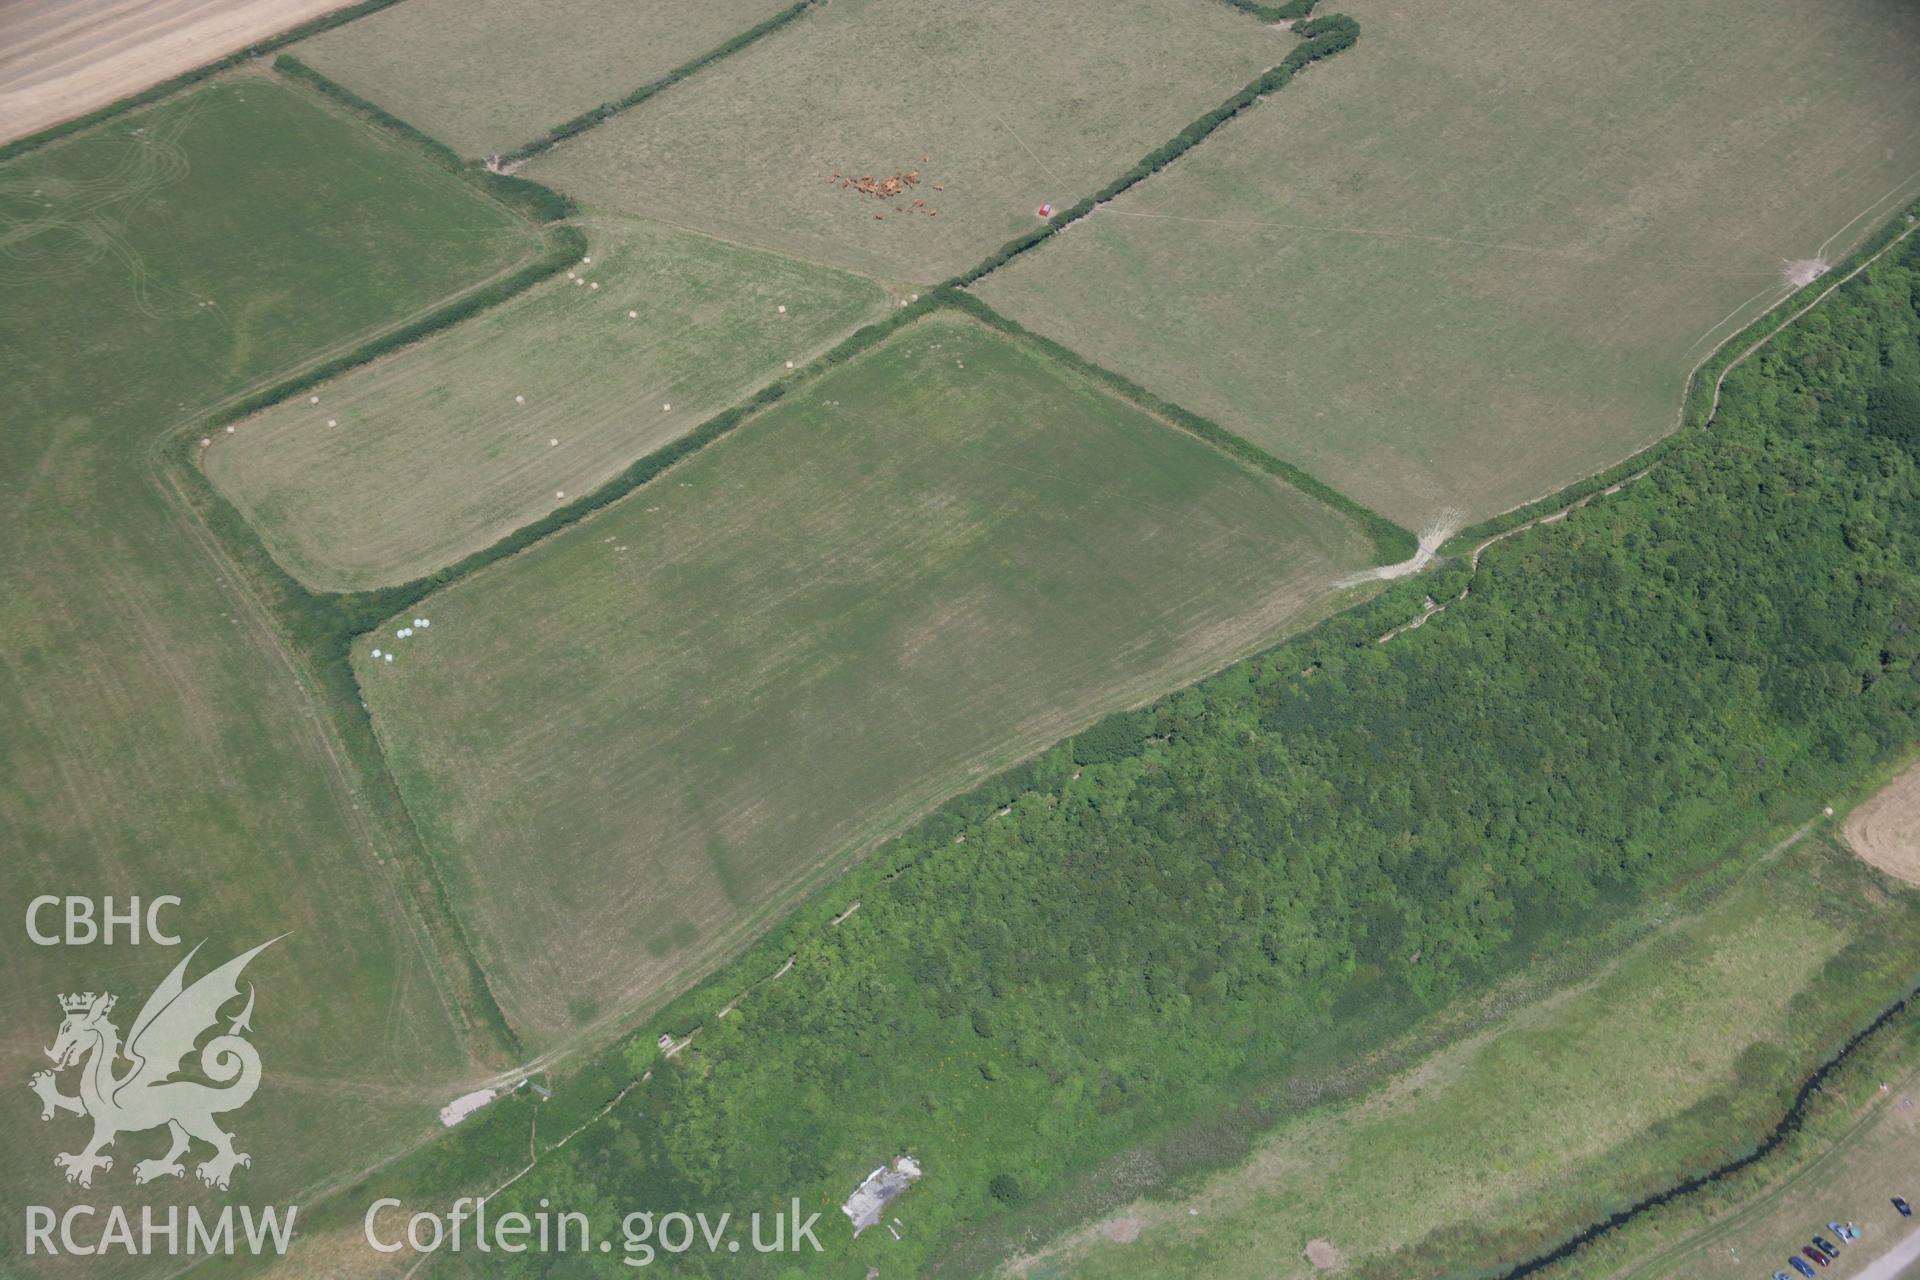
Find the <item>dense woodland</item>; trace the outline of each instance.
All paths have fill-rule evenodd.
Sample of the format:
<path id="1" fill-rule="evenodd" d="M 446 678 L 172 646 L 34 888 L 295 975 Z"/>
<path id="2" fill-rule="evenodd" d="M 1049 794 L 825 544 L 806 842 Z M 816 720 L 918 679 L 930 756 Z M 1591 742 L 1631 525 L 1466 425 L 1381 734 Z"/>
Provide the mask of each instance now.
<path id="1" fill-rule="evenodd" d="M 1285 1073 L 1306 1045 L 1386 1009 L 1418 1012 L 1497 975 L 1597 912 L 1620 912 L 1802 820 L 1920 741 L 1920 236 L 1911 238 L 1729 377 L 1718 416 L 1623 491 L 1489 549 L 1465 599 L 1385 645 L 1372 638 L 1467 583 L 1465 566 L 1452 565 L 1151 707 L 1118 716 L 950 806 L 891 844 L 785 931 L 665 1015 L 701 1025 L 689 1048 L 663 1065 L 646 1035 L 562 1087 L 539 1121 L 543 1135 L 564 1133 L 643 1068 L 654 1077 L 495 1202 L 500 1210 L 546 1198 L 611 1222 L 629 1208 L 769 1209 L 795 1195 L 823 1213 L 824 1264 L 846 1275 L 848 1247 L 893 1275 L 931 1267 L 974 1234 L 1033 1212 L 1064 1177 L 1244 1083 Z M 414 1203 L 525 1159 L 528 1106 L 514 1101 L 381 1184 Z M 895 1207 L 910 1229 L 897 1245 L 877 1228 L 849 1247 L 837 1204 L 873 1166 L 903 1151 L 919 1156 L 929 1175 Z M 808 1259 L 693 1255 L 679 1269 L 779 1273 Z M 718 998 L 763 979 L 790 953 L 797 963 L 718 1019 Z M 524 1274 L 575 1274 L 589 1262 L 523 1257 Z M 836 927 L 821 922 L 858 897 L 861 908 Z"/>

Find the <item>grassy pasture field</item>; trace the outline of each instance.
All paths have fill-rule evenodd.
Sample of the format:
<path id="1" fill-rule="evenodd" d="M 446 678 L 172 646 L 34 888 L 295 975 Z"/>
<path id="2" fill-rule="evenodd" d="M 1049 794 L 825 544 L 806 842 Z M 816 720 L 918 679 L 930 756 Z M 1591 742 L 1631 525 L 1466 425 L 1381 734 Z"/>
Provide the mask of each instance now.
<path id="1" fill-rule="evenodd" d="M 951 792 L 1099 715 L 1223 664 L 1328 609 L 1341 576 L 1368 563 L 1364 537 L 1330 510 L 1089 386 L 1031 350 L 957 317 L 930 317 L 829 375 L 617 504 L 530 551 L 433 595 L 412 611 L 432 627 L 396 644 L 393 625 L 355 643 L 355 665 L 397 779 L 453 890 L 509 1018 L 530 1043 L 552 1045 L 582 1023 L 626 1013 L 720 950 L 802 885 Z"/>
<path id="2" fill-rule="evenodd" d="M 523 145 L 571 117 L 621 97 L 786 8 L 782 0 L 708 0 L 692 5 L 666 0 L 562 0 L 534 5 L 526 0 L 409 0 L 301 42 L 295 54 L 324 74 L 469 157 L 482 158 Z"/>
<path id="3" fill-rule="evenodd" d="M 202 456 L 208 476 L 248 518 L 285 568 L 317 590 L 362 588 L 405 581 L 441 567 L 564 503 L 561 493 L 584 495 L 626 465 L 813 356 L 886 306 L 888 293 L 872 281 L 632 219 L 606 218 L 587 221 L 591 261 L 456 327 L 336 379 L 243 422 Z"/>
<path id="4" fill-rule="evenodd" d="M 240 0 L 211 7 L 196 0 L 164 0 L 160 3 L 127 4 L 122 0 L 12 0 L 0 21 L 0 144 L 82 115 L 341 6 L 338 0 Z"/>
<path id="5" fill-rule="evenodd" d="M 1806 6 L 1784 1 L 1614 4 L 1354 0 L 1363 33 L 1357 48 L 1226 126 L 1171 167 L 982 283 L 981 296 L 1010 316 L 1267 448 L 1400 523 L 1419 529 L 1451 509 L 1477 519 L 1537 497 L 1609 464 L 1671 429 L 1687 372 L 1712 346 L 1787 292 L 1787 261 L 1841 256 L 1894 208 L 1893 189 L 1920 190 L 1920 81 L 1911 74 L 1920 10 L 1889 0 Z"/>
<path id="6" fill-rule="evenodd" d="M 535 159 L 521 172 L 599 207 L 634 212 L 878 275 L 930 283 L 954 275 L 1034 225 L 1042 201 L 1061 208 L 1105 183 L 1284 56 L 1297 40 L 1220 4 L 1154 0 L 1118 7 L 1087 0 L 1037 5 L 993 0 L 957 7 L 914 0 L 837 0 L 817 12 L 719 63 L 650 102 Z M 882 201 L 842 188 L 832 174 L 885 176 L 918 169 L 922 185 L 905 197 Z M 906 208 L 920 198 L 938 217 Z"/>
<path id="7" fill-rule="evenodd" d="M 1668 915 L 1617 952 L 1604 946 L 1569 986 L 1548 986 L 1359 1100 L 1310 1112 L 1265 1137 L 1251 1159 L 1172 1199 L 1134 1203 L 1009 1272 L 1029 1277 L 1236 1276 L 1304 1279 L 1322 1273 L 1305 1252 L 1316 1239 L 1333 1248 L 1345 1274 L 1368 1278 L 1481 1275 L 1502 1261 L 1515 1263 L 1681 1175 L 1710 1167 L 1779 1117 L 1796 1082 L 1877 1011 L 1883 991 L 1909 980 L 1920 944 L 1920 896 L 1860 863 L 1826 832 L 1816 832 L 1762 861 L 1704 905 Z"/>
<path id="8" fill-rule="evenodd" d="M 161 947 L 30 946 L 22 925 L 28 898 L 41 894 L 180 896 L 170 922 L 188 943 L 209 940 L 195 971 L 290 929 L 248 972 L 260 989 L 255 1038 L 267 1067 L 261 1098 L 233 1123 L 256 1162 L 234 1186 L 256 1203 L 344 1173 L 414 1134 L 473 1060 L 442 995 L 438 963 L 394 879 L 387 833 L 354 803 L 359 785 L 287 652 L 158 465 L 162 437 L 209 406 L 514 267 L 540 250 L 538 229 L 346 117 L 262 75 L 231 75 L 0 165 L 0 404 L 0 577 L 0 897 L 8 922 L 0 943 L 9 980 L 0 1050 L 0 1125 L 10 1138 L 0 1169 L 6 1203 L 64 1205 L 94 1196 L 135 1203 L 130 1164 L 163 1137 L 128 1135 L 113 1172 L 90 1193 L 64 1185 L 51 1157 L 79 1140 L 73 1118 L 43 1126 L 25 1083 L 59 1021 L 56 992 L 110 988 L 121 997 L 121 1029 L 182 953 Z M 0 1236 L 17 1246 L 18 1215 L 9 1214 Z"/>
<path id="9" fill-rule="evenodd" d="M 1831 1220 L 1850 1222 L 1863 1228 L 1863 1238 L 1845 1245 L 1839 1274 L 1852 1277 L 1896 1248 L 1910 1247 L 1919 1229 L 1898 1217 L 1888 1198 L 1920 1194 L 1920 1007 L 1910 1006 L 1854 1053 L 1814 1096 L 1801 1129 L 1756 1165 L 1642 1216 L 1541 1272 L 1542 1280 L 1735 1280 L 1779 1267 L 1817 1232 Z M 1910 885 L 1920 839 L 1909 819 L 1920 796 L 1920 765 L 1910 765 L 1843 816 L 1842 837 L 1856 855 L 1897 883 Z"/>
<path id="10" fill-rule="evenodd" d="M 1825 1224 L 1838 1220 L 1862 1227 L 1862 1238 L 1844 1245 L 1838 1276 L 1853 1277 L 1897 1247 L 1908 1244 L 1917 1229 L 1892 1208 L 1889 1197 L 1898 1193 L 1912 1200 L 1920 1180 L 1920 1054 L 1909 1044 L 1904 1055 L 1880 1058 L 1872 1077 L 1860 1081 L 1831 1128 L 1755 1193 L 1714 1209 L 1706 1223 L 1662 1224 L 1661 1229 L 1636 1237 L 1629 1248 L 1582 1253 L 1542 1273 L 1543 1280 L 1741 1280 L 1780 1269 L 1817 1232 L 1833 1239 Z"/>

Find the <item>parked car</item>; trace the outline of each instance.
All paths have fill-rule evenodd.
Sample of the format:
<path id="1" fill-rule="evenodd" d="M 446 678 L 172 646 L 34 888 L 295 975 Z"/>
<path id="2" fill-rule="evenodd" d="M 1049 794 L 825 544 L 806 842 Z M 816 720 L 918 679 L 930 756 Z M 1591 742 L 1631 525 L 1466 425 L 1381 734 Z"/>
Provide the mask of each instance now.
<path id="1" fill-rule="evenodd" d="M 1810 1259 L 1820 1267 L 1823 1268 L 1830 1264 L 1827 1256 L 1810 1245 L 1801 1249 L 1802 1255 Z"/>
<path id="2" fill-rule="evenodd" d="M 1896 1196 L 1890 1201 L 1902 1217 L 1911 1217 L 1913 1211 L 1908 1202 L 1902 1197 Z"/>
<path id="3" fill-rule="evenodd" d="M 1816 1273 L 1814 1269 L 1798 1257 L 1790 1257 L 1788 1260 L 1791 1266 L 1802 1276 L 1812 1280 Z"/>
<path id="4" fill-rule="evenodd" d="M 1838 1247 L 1820 1235 L 1814 1235 L 1812 1239 L 1814 1246 L 1831 1259 L 1838 1259 L 1840 1251 Z"/>
<path id="5" fill-rule="evenodd" d="M 1844 1224 L 1834 1221 L 1827 1224 L 1830 1230 L 1834 1232 L 1844 1242 L 1849 1242 L 1858 1239 L 1860 1234 L 1859 1229 L 1851 1224 Z"/>
<path id="6" fill-rule="evenodd" d="M 1775 1271 L 1772 1276 L 1772 1280 L 1794 1280 L 1786 1272 L 1780 1271 Z"/>

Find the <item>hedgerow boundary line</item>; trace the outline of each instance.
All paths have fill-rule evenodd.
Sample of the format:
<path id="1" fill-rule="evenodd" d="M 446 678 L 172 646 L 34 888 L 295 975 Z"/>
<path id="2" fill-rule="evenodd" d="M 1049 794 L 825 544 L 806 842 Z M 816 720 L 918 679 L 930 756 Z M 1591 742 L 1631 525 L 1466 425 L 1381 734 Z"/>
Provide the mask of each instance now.
<path id="1" fill-rule="evenodd" d="M 887 847 L 803 903 L 770 931 L 642 1022 L 625 1041 L 634 1052 L 651 1042 L 654 1032 L 665 1032 L 677 1046 L 692 1037 L 716 1008 L 731 1009 L 748 989 L 785 974 L 808 939 L 836 926 L 867 895 L 912 870 L 920 855 Z M 1920 995 L 1920 989 L 1907 989 L 1870 1017 L 1796 1084 L 1794 1099 L 1781 1120 L 1744 1153 L 1731 1156 L 1709 1173 L 1689 1177 L 1575 1234 L 1560 1246 L 1505 1270 L 1501 1280 L 1519 1280 L 1575 1248 L 1614 1231 L 1627 1220 L 1696 1192 L 1767 1158 L 1799 1131 L 1809 1104 L 1828 1081 L 1879 1040 Z M 1457 560 L 1443 560 L 1429 573 L 1393 585 L 1386 592 L 1277 645 L 1304 650 L 1369 647 L 1379 624 L 1440 582 L 1464 587 L 1467 571 Z M 971 792 L 953 798 L 923 818 L 930 850 L 971 826 L 991 821 L 1004 807 L 1039 789 L 1032 760 L 1005 770 Z M 1906 236 L 1895 214 L 1894 234 L 1874 238 L 1879 247 L 1843 277 L 1829 282 L 1812 303 L 1795 307 L 1789 298 L 1748 329 L 1776 331 L 1802 316 Z M 590 1072 L 611 1087 L 613 1100 L 568 1134 L 569 1139 L 594 1123 L 652 1073 L 650 1068 L 634 1064 L 630 1076 L 614 1079 L 603 1068 L 611 1053 L 603 1052 Z M 526 1174 L 556 1147 L 540 1151 L 503 1186 Z M 1103 724 L 1069 741 L 1096 735 Z M 578 1048 L 564 1056 L 587 1055 L 588 1049 Z M 1109 721 L 1125 719 L 1130 713 L 1116 713 Z M 1242 660 L 1256 663 L 1264 654 Z"/>
<path id="2" fill-rule="evenodd" d="M 1255 0 L 1223 0 L 1227 5 L 1268 23 L 1302 19 L 1309 17 L 1318 0 L 1292 0 L 1280 5 L 1268 5 L 1259 3 Z"/>
<path id="3" fill-rule="evenodd" d="M 545 1057 L 549 1061 L 578 1061 L 594 1051 L 614 1043 L 639 1042 L 647 1030 L 673 1024 L 676 1017 L 694 1013 L 702 1001 L 721 995 L 736 973 L 764 953 L 769 960 L 791 948 L 796 940 L 831 923 L 830 916 L 840 911 L 850 890 L 856 899 L 864 886 L 869 890 L 875 881 L 890 879 L 904 870 L 906 865 L 886 867 L 879 858 L 835 882 L 831 890 L 817 894 L 794 910 L 778 925 L 731 956 L 718 960 L 705 978 L 625 1033 L 613 1036 L 598 1046 L 580 1043 Z M 998 808 L 1010 798 L 1019 794 L 1031 780 L 1030 765 L 1017 765 L 973 791 L 949 801 L 922 820 L 963 824 L 984 819 L 985 813 Z M 1372 620 L 1397 607 L 1402 598 L 1416 599 L 1420 588 L 1418 584 L 1409 582 L 1390 589 L 1368 605 L 1361 606 L 1314 629 L 1325 639 L 1356 645 L 1372 643 Z M 823 362 L 832 358 L 844 359 L 855 352 L 841 353 L 844 348 L 867 334 L 866 346 L 881 341 L 896 328 L 942 305 L 957 305 L 947 290 L 957 287 L 951 282 L 925 296 L 921 301 L 882 321 L 863 328 L 802 373 L 811 374 L 824 367 Z M 689 445 L 678 456 L 686 456 L 730 430 L 757 409 L 783 396 L 788 386 L 796 384 L 797 378 L 766 388 L 750 402 L 715 416 L 677 444 Z M 357 593 L 349 597 L 336 597 L 326 602 L 341 611 L 328 621 L 328 626 L 338 626 L 352 612 L 370 607 L 373 598 L 416 588 L 430 579 L 420 579 L 413 583 L 379 592 Z M 238 514 L 229 510 L 228 514 L 237 525 L 231 536 L 258 546 L 259 564 L 267 575 L 285 577 Z M 494 560 L 530 544 L 538 538 L 530 535 L 519 545 L 509 550 L 504 547 L 511 538 L 460 563 L 464 565 L 483 556 Z M 1781 318 L 1793 299 L 1778 305 L 1743 333 L 1750 332 L 1771 321 L 1779 325 L 1787 322 Z M 549 532 L 625 494 L 611 494 L 553 525 Z M 1016 242 L 1016 253 L 1032 247 L 1061 228 L 1050 226 L 1035 238 L 1023 238 L 1027 243 Z M 393 608 L 370 618 L 369 626 L 406 607 L 405 597 L 395 597 L 398 602 Z M 1604 475 L 1590 479 L 1582 485 L 1589 493 L 1609 482 Z M 662 450 L 634 464 L 637 469 L 659 459 L 671 450 Z M 597 494 L 560 510 L 572 512 L 590 502 Z M 204 486 L 205 482 L 195 466 L 184 469 Z M 1636 460 L 1636 469 L 1642 469 L 1651 462 L 1644 454 Z M 660 463 L 650 474 L 657 475 L 672 463 L 668 460 Z M 208 484 L 204 492 L 218 505 L 221 501 Z M 284 393 L 291 394 L 309 384 L 304 382 Z M 294 583 L 301 596 L 312 595 Z M 469 572 L 481 566 L 476 562 L 462 572 Z M 644 478 L 633 483 L 626 491 L 645 482 Z M 705 435 L 698 444 L 692 444 L 693 438 Z M 1062 226 L 1073 219 L 1061 216 Z M 346 669 L 347 680 L 352 681 L 351 671 Z M 630 1087 L 632 1079 L 621 1082 Z M 727 421 L 733 413 L 740 416 Z M 317 596 L 311 602 L 322 603 Z"/>
<path id="4" fill-rule="evenodd" d="M 565 218 L 577 210 L 572 199 L 541 184 L 502 173 L 463 160 L 453 148 L 334 81 L 290 53 L 280 54 L 273 63 L 274 70 L 287 78 L 303 84 L 388 133 L 410 143 L 443 168 L 466 177 L 503 202 L 538 221 L 551 222 Z"/>
<path id="5" fill-rule="evenodd" d="M 1920 206 L 1909 205 L 1892 213 L 1851 255 L 1825 274 L 1781 299 L 1748 325 L 1722 339 L 1690 372 L 1673 430 L 1615 464 L 1552 493 L 1457 531 L 1442 549 L 1442 555 L 1457 555 L 1475 546 L 1474 556 L 1494 539 L 1578 505 L 1609 488 L 1636 478 L 1654 466 L 1689 433 L 1710 429 L 1724 382 L 1733 369 L 1766 346 L 1773 337 L 1860 273 L 1915 230 Z"/>
<path id="6" fill-rule="evenodd" d="M 217 74 L 260 58 L 297 42 L 392 6 L 401 0 L 365 0 L 321 16 L 242 49 L 104 106 L 0 146 L 0 163 L 12 159 L 136 109 L 161 100 Z"/>
<path id="7" fill-rule="evenodd" d="M 518 1060 L 521 1042 L 500 1009 L 452 903 L 443 878 L 397 792 L 347 658 L 353 639 L 456 579 L 518 552 L 630 492 L 727 433 L 804 382 L 883 341 L 894 331 L 941 307 L 955 306 L 1007 333 L 1026 333 L 950 283 L 850 335 L 821 358 L 639 460 L 591 493 L 442 570 L 394 587 L 354 593 L 312 593 L 281 569 L 247 522 L 212 486 L 197 464 L 195 438 L 453 326 L 549 277 L 586 251 L 583 233 L 563 220 L 573 205 L 559 192 L 464 161 L 452 148 L 312 69 L 291 54 L 282 54 L 272 68 L 286 81 L 315 93 L 417 151 L 523 216 L 548 224 L 549 247 L 537 260 L 502 278 L 190 420 L 160 442 L 158 466 L 234 568 L 258 591 L 288 643 L 310 670 L 317 699 L 359 773 L 365 798 L 399 837 L 398 860 L 426 926 L 460 971 L 462 1010 Z M 1124 397 L 1244 461 L 1265 469 L 1360 521 L 1387 561 L 1399 559 L 1414 538 L 1291 466 L 1051 342 L 1029 334 L 1028 339 Z M 1285 60 L 1077 207 L 1084 212 L 1150 176 L 1264 95 L 1284 86 L 1299 69 L 1352 45 L 1359 29 L 1350 18 L 1319 19 Z M 163 97 L 305 37 L 397 1 L 369 0 L 136 96 L 104 112 L 51 129 L 0 154 L 15 154 Z M 964 277 L 974 282 L 1070 223 L 1072 210 L 1033 235 L 1006 246 Z M 775 18 L 792 21 L 810 2 Z M 703 67 L 721 56 L 716 52 L 696 61 Z M 772 29 L 764 24 L 747 35 L 757 38 Z M 633 106 L 664 84 L 633 97 Z M 750 41 L 736 37 L 728 52 Z"/>
<path id="8" fill-rule="evenodd" d="M 417 899 L 431 906 L 436 935 L 456 944 L 472 990 L 469 1002 L 494 1034 L 518 1058 L 521 1043 L 496 1000 L 448 888 L 393 780 L 349 659 L 353 641 L 434 592 L 520 552 L 634 491 L 732 431 L 791 390 L 887 339 L 893 332 L 940 308 L 955 307 L 1002 331 L 1040 344 L 1050 354 L 1167 422 L 1299 488 L 1357 521 L 1385 563 L 1394 563 L 1413 551 L 1415 536 L 1217 425 L 1159 399 L 1123 377 L 1028 332 L 960 289 L 1038 244 L 1074 220 L 1074 209 L 1001 249 L 963 277 L 934 288 L 880 320 L 863 326 L 811 363 L 637 460 L 589 493 L 428 575 L 386 588 L 343 593 L 312 592 L 279 566 L 240 513 L 212 485 L 198 465 L 195 438 L 308 390 L 327 379 L 423 340 L 476 312 L 516 295 L 586 253 L 584 234 L 561 218 L 573 208 L 565 196 L 532 182 L 463 162 L 451 148 L 287 54 L 275 60 L 275 71 L 428 156 L 436 165 L 462 175 L 522 214 L 549 222 L 553 245 L 538 265 L 183 424 L 161 451 L 162 463 L 183 500 L 215 536 L 228 560 L 270 601 L 291 646 L 313 671 L 314 688 L 349 755 L 365 776 L 371 803 L 389 812 Z M 1074 208 L 1081 215 L 1170 164 L 1232 117 L 1290 81 L 1299 69 L 1340 52 L 1357 41 L 1358 23 L 1336 14 L 1297 29 L 1304 38 L 1278 65 Z M 717 957 L 709 973 L 734 957 Z"/>
<path id="9" fill-rule="evenodd" d="M 1412 533 L 1290 463 L 1204 417 L 1155 395 L 1137 383 L 1008 318 L 973 293 L 953 288 L 942 295 L 951 305 L 989 327 L 1036 348 L 1046 356 L 1104 386 L 1114 394 L 1242 462 L 1269 473 L 1353 520 L 1369 536 L 1380 564 L 1392 564 L 1405 559 L 1418 545 Z"/>
<path id="10" fill-rule="evenodd" d="M 500 166 L 517 165 L 646 101 L 660 92 L 786 26 L 817 6 L 822 0 L 799 0 L 795 4 L 620 98 L 604 103 L 551 128 L 545 135 L 493 157 Z"/>
<path id="11" fill-rule="evenodd" d="M 1593 1224 L 1554 1247 L 1498 1273 L 1498 1280 L 1523 1280 L 1574 1256 L 1583 1248 L 1630 1225 L 1642 1217 L 1713 1186 L 1767 1160 L 1804 1127 L 1807 1110 L 1829 1078 L 1846 1066 L 1855 1053 L 1870 1044 L 1920 997 L 1920 987 L 1915 987 L 1892 1003 L 1803 1079 L 1783 1116 L 1753 1148 L 1707 1172 L 1680 1180 Z"/>
<path id="12" fill-rule="evenodd" d="M 1291 82 L 1299 72 L 1356 44 L 1361 29 L 1356 19 L 1335 14 L 1298 24 L 1293 30 L 1304 39 L 1281 60 L 1213 110 L 1206 113 L 1097 192 L 1049 218 L 1042 226 L 1005 244 L 978 265 L 945 283 L 961 288 L 969 287 L 1045 241 L 1177 160 L 1233 118 Z M 1409 534 L 1409 552 L 1418 541 Z"/>

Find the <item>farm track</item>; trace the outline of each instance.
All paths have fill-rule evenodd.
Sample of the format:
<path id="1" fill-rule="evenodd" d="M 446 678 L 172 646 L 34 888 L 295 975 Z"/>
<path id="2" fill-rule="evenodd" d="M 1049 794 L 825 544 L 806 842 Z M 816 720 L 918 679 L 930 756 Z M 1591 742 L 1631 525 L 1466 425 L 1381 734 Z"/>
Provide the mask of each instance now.
<path id="1" fill-rule="evenodd" d="M 1768 1208 L 1818 1174 L 1843 1153 L 1849 1143 L 1878 1120 L 1887 1102 L 1882 1103 L 1866 1111 L 1856 1122 L 1831 1140 L 1826 1151 L 1803 1164 L 1739 1210 L 1716 1222 L 1702 1235 L 1687 1238 L 1646 1258 L 1618 1276 L 1616 1280 L 1631 1280 L 1651 1273 L 1665 1261 L 1697 1245 L 1703 1239 L 1718 1240 L 1730 1230 L 1765 1214 Z M 1890 1084 L 1889 1097 L 1907 1093 L 1920 1083 L 1920 1066 Z M 1865 1280 L 1864 1274 L 1854 1280 Z"/>
<path id="2" fill-rule="evenodd" d="M 1734 369 L 1771 343 L 1773 339 L 1820 304 L 1836 290 L 1851 281 L 1920 228 L 1920 223 L 1912 223 L 1887 243 L 1819 292 L 1813 299 L 1796 310 L 1738 354 L 1715 378 L 1709 409 L 1700 429 L 1710 430 L 1718 410 L 1725 381 Z M 1482 555 L 1498 542 L 1540 526 L 1556 523 L 1599 498 L 1609 496 L 1649 474 L 1659 463 L 1657 459 L 1641 469 L 1623 477 L 1603 489 L 1577 498 L 1564 506 L 1487 537 L 1473 546 L 1468 556 L 1469 573 L 1476 576 Z M 1449 606 L 1430 602 L 1421 613 L 1381 634 L 1375 641 L 1382 644 L 1418 628 Z M 1454 600 L 1464 600 L 1471 590 L 1471 578 Z M 1696 367 L 1696 373 L 1714 353 L 1709 352 Z M 1739 337 L 1732 334 L 1716 351 Z"/>
<path id="3" fill-rule="evenodd" d="M 579 1041 L 556 1049 L 540 1056 L 513 1070 L 498 1073 L 487 1080 L 485 1084 L 492 1087 L 500 1087 L 511 1083 L 530 1074 L 545 1070 L 571 1056 L 596 1047 L 594 1043 L 587 1041 Z M 1558 511 L 1539 517 L 1524 524 L 1489 537 L 1474 547 L 1470 559 L 1471 566 L 1476 572 L 1480 556 L 1491 545 L 1512 534 L 1542 523 L 1550 523 L 1562 518 L 1573 509 L 1590 501 L 1595 496 L 1600 496 L 1617 491 L 1620 486 L 1645 474 L 1644 470 L 1609 487 L 1600 495 L 1589 495 L 1569 504 Z M 1779 326 L 1781 328 L 1797 319 L 1815 306 L 1835 288 L 1851 279 L 1880 255 L 1876 255 L 1857 266 L 1845 276 L 1835 281 L 1824 290 L 1811 302 L 1797 311 Z M 1004 262 L 994 264 L 985 271 L 971 272 L 956 279 L 956 283 L 963 281 L 971 283 L 983 278 Z M 1753 346 L 1739 356 L 1734 363 L 1736 365 L 1763 347 L 1770 338 L 1770 334 L 1756 342 Z M 514 1174 L 510 1182 L 521 1177 L 537 1163 L 540 1154 L 537 1150 L 530 1153 L 532 1157 L 527 1166 Z M 604 1029 L 592 1039 L 600 1044 L 608 1043 L 618 1038 L 617 1033 L 610 1033 Z M 1719 390 L 1724 381 L 1726 374 L 1735 365 L 1729 365 L 1728 369 L 1722 371 L 1715 384 L 1714 404 L 1717 408 Z M 1435 613 L 1444 610 L 1445 606 L 1441 605 L 1411 622 L 1408 626 L 1417 626 Z M 1046 238 L 1057 234 L 1067 225 L 1071 225 L 1071 220 L 1064 220 L 1059 226 L 1050 226 L 1045 234 Z M 599 1115 L 583 1124 L 581 1129 L 589 1126 L 607 1112 L 602 1110 Z M 561 525 L 561 529 L 570 527 L 572 522 Z M 568 1138 L 569 1140 L 581 1130 L 577 1129 Z M 724 961 L 716 960 L 716 965 Z M 609 1103 L 608 1110 L 614 1105 Z M 1884 247 L 1880 252 L 1885 253 Z M 1905 238 L 1903 233 L 1900 239 Z M 625 1093 L 623 1089 L 621 1096 Z"/>
<path id="4" fill-rule="evenodd" d="M 1752 1151 L 1720 1166 L 1706 1174 L 1684 1180 L 1598 1222 L 1559 1245 L 1498 1274 L 1498 1280 L 1522 1280 L 1574 1255 L 1583 1247 L 1622 1228 L 1650 1212 L 1718 1182 L 1765 1159 L 1802 1126 L 1807 1108 L 1824 1082 L 1854 1054 L 1906 1010 L 1910 1002 L 1920 998 L 1920 987 L 1916 987 L 1890 1006 L 1802 1082 L 1786 1114 Z"/>

